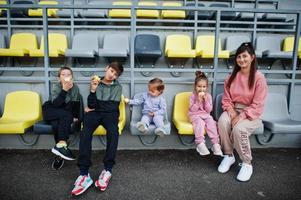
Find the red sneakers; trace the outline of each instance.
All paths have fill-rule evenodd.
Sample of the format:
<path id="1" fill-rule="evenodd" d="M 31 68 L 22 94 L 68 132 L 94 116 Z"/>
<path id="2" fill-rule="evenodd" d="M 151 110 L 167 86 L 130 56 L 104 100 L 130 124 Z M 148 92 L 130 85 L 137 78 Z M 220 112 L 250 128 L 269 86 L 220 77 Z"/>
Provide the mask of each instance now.
<path id="1" fill-rule="evenodd" d="M 100 175 L 98 180 L 96 181 L 95 182 L 95 186 L 99 188 L 101 191 L 105 191 L 112 176 L 112 175 L 109 171 L 103 170 Z"/>

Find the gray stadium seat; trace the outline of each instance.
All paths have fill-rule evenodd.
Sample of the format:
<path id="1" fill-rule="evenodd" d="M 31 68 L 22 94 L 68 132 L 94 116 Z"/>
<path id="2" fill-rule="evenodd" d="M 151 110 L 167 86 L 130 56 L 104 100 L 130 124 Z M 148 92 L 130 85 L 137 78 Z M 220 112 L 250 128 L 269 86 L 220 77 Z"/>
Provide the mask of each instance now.
<path id="1" fill-rule="evenodd" d="M 254 13 L 246 12 L 238 12 L 237 11 L 236 16 L 238 20 L 249 21 L 253 21 L 254 19 Z M 255 6 L 250 3 L 235 3 L 235 8 L 239 8 L 250 9 L 255 8 L 253 7 Z M 257 15 L 257 20 L 261 19 L 262 15 L 258 14 Z"/>
<path id="2" fill-rule="evenodd" d="M 141 119 L 142 115 L 142 106 L 140 105 L 138 106 L 133 106 L 131 115 L 130 130 L 131 134 L 136 135 L 154 135 L 154 131 L 156 127 L 155 126 L 154 124 L 150 124 L 150 125 L 146 133 L 141 133 L 136 127 L 137 121 L 138 123 Z M 169 121 L 166 113 L 164 117 L 164 128 L 166 132 L 166 133 L 170 134 L 171 129 L 171 125 Z M 134 98 L 140 98 L 138 97 L 142 95 L 142 93 L 139 93 L 135 94 Z"/>
<path id="3" fill-rule="evenodd" d="M 103 43 L 103 48 L 98 50 L 100 51 L 98 53 L 99 56 L 108 58 L 109 62 L 114 61 L 112 60 L 125 61 L 129 53 L 129 39 L 127 35 L 123 34 L 107 34 L 104 36 Z"/>
<path id="4" fill-rule="evenodd" d="M 279 58 L 279 59 L 283 58 L 287 59 L 292 58 L 293 55 L 292 52 L 288 52 L 282 51 L 281 52 L 282 40 L 280 37 L 276 36 L 265 36 L 262 40 L 266 41 L 265 42 L 266 48 L 267 49 L 263 51 L 262 54 L 263 57 L 272 58 Z"/>
<path id="5" fill-rule="evenodd" d="M 212 18 L 212 12 L 210 11 L 200 11 L 197 13 L 198 19 L 199 20 L 204 20 Z M 189 12 L 188 10 L 187 18 L 193 20 L 194 18 L 194 12 L 196 11 L 191 10 Z M 186 3 L 186 6 L 190 6 L 194 7 L 195 5 L 195 3 L 193 2 L 190 2 Z M 206 6 L 202 3 L 198 2 L 198 7 L 204 7 Z"/>
<path id="6" fill-rule="evenodd" d="M 214 102 L 213 115 L 214 118 L 217 122 L 220 116 L 223 112 L 222 105 L 222 101 L 223 93 L 221 93 L 217 95 Z M 263 134 L 264 132 L 264 127 L 262 123 L 261 127 L 257 128 L 254 132 L 253 134 Z M 267 103 L 266 101 L 266 103 L 265 106 Z"/>
<path id="7" fill-rule="evenodd" d="M 261 20 L 266 21 L 282 22 L 285 22 L 287 17 L 287 15 L 286 14 L 272 13 L 267 13 L 263 14 L 263 15 Z"/>
<path id="8" fill-rule="evenodd" d="M 56 16 L 62 18 L 70 18 L 72 14 L 72 9 L 58 9 L 56 12 Z M 60 0 L 59 3 L 60 5 L 64 4 L 62 5 L 72 5 L 72 1 Z M 79 12 L 83 9 L 74 9 L 74 17 L 79 17 Z M 76 5 L 80 4 L 81 5 L 82 3 L 78 1 L 74 1 L 75 6 Z"/>
<path id="9" fill-rule="evenodd" d="M 236 13 L 231 11 L 222 11 L 221 14 L 221 19 L 224 20 L 231 20 L 236 18 Z M 229 4 L 219 3 L 213 3 L 208 6 L 210 7 L 214 7 L 225 8 L 229 8 Z M 215 19 L 215 15 L 213 11 L 212 14 L 212 18 Z"/>
<path id="10" fill-rule="evenodd" d="M 292 120 L 288 112 L 287 101 L 286 97 L 282 94 L 274 93 L 269 93 L 267 97 L 263 119 L 264 127 L 269 131 L 272 133 L 291 134 L 301 134 L 301 121 Z"/>
<path id="11" fill-rule="evenodd" d="M 73 37 L 72 48 L 65 51 L 65 56 L 68 57 L 75 57 L 94 58 L 98 53 L 99 46 L 98 43 L 98 37 L 96 34 L 90 33 L 80 33 L 76 35 Z"/>
<path id="12" fill-rule="evenodd" d="M 2 33 L 0 36 L 0 48 L 6 48 L 6 44 L 4 35 Z M 0 58 L 0 67 L 4 66 L 7 58 L 2 56 Z M 4 71 L 1 71 L 0 69 L 0 75 L 2 75 Z"/>
<path id="13" fill-rule="evenodd" d="M 237 49 L 241 44 L 245 42 L 249 42 L 251 41 L 249 36 L 244 35 L 240 35 L 236 34 L 235 35 L 227 37 L 226 40 L 225 46 L 225 50 L 228 50 L 230 52 L 230 56 L 236 55 L 235 54 Z"/>
<path id="14" fill-rule="evenodd" d="M 82 9 L 79 13 L 80 16 L 84 18 L 92 18 L 94 17 L 99 18 L 103 18 L 107 17 L 108 13 L 107 9 Z M 101 5 L 105 4 L 101 1 L 91 1 L 93 2 L 89 2 L 88 5 Z"/>

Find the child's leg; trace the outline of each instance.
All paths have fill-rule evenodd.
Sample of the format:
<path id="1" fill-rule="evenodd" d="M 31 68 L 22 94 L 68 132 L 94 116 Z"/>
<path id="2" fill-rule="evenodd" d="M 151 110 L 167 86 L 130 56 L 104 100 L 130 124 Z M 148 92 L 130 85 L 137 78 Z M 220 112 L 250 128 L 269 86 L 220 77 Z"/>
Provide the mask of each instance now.
<path id="1" fill-rule="evenodd" d="M 204 119 L 204 120 L 206 124 L 206 131 L 208 135 L 211 140 L 212 144 L 219 144 L 220 142 L 219 135 L 217 131 L 217 125 L 215 121 L 212 117 L 212 116 L 207 117 L 209 118 Z"/>
<path id="2" fill-rule="evenodd" d="M 192 122 L 194 132 L 195 136 L 195 143 L 197 144 L 204 143 L 205 141 L 204 133 L 205 123 L 200 117 L 193 117 Z"/>
<path id="3" fill-rule="evenodd" d="M 153 121 L 156 127 L 159 128 L 163 128 L 164 126 L 164 119 L 163 115 L 156 115 L 153 117 Z"/>
<path id="4" fill-rule="evenodd" d="M 81 175 L 86 175 L 88 174 L 88 170 L 91 164 L 91 156 L 92 144 L 91 146 L 92 139 L 92 135 L 93 133 L 100 123 L 100 113 L 91 111 L 91 112 L 86 113 L 84 117 L 82 133 L 81 131 L 80 136 L 79 152 L 78 163 L 78 167 L 79 165 Z"/>
<path id="5" fill-rule="evenodd" d="M 118 130 L 118 126 L 119 118 L 118 113 L 114 114 L 110 113 L 112 114 L 105 115 L 102 119 L 102 121 L 103 125 L 107 132 L 106 137 L 107 138 L 106 151 L 103 161 L 105 170 L 111 172 L 114 164 L 115 164 L 115 160 L 118 144 L 119 134 Z"/>
<path id="6" fill-rule="evenodd" d="M 142 121 L 145 125 L 146 123 L 147 128 L 150 124 L 151 120 L 152 120 L 150 116 L 146 114 L 144 114 L 141 119 L 141 123 Z"/>

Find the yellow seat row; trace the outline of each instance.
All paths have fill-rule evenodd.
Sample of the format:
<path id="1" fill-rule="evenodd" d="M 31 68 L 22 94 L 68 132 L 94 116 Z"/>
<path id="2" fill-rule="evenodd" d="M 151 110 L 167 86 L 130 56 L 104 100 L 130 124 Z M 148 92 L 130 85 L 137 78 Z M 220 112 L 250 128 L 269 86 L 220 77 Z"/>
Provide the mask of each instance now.
<path id="1" fill-rule="evenodd" d="M 11 92 L 6 95 L 4 107 L 4 111 L 2 116 L 0 119 L 0 134 L 23 134 L 34 125 L 38 121 L 42 120 L 42 105 L 40 96 L 38 93 L 30 91 L 14 91 L 16 92 Z M 118 126 L 119 128 L 119 134 L 121 134 L 126 122 L 126 118 L 124 97 L 122 97 L 122 101 L 120 102 L 119 109 L 120 113 Z M 106 135 L 106 130 L 101 125 L 95 130 L 94 135 Z"/>
<path id="2" fill-rule="evenodd" d="M 283 51 L 288 52 L 293 52 L 294 46 L 294 37 L 288 37 L 284 39 L 283 47 Z M 298 56 L 300 60 L 301 58 L 301 38 L 299 38 L 298 47 Z"/>

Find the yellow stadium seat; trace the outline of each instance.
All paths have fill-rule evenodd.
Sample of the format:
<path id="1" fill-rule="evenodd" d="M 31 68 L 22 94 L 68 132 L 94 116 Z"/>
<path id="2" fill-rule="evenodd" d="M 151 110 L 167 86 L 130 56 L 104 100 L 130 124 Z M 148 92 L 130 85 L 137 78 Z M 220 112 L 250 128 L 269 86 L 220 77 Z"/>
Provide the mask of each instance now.
<path id="1" fill-rule="evenodd" d="M 11 56 L 22 57 L 29 54 L 30 51 L 35 50 L 38 48 L 36 35 L 31 33 L 15 33 L 17 34 L 13 34 L 11 38 L 10 43 L 9 49 L 0 49 L 0 56 Z"/>
<path id="2" fill-rule="evenodd" d="M 49 51 L 49 57 L 55 57 L 64 56 L 65 54 L 66 49 L 68 48 L 67 39 L 66 35 L 58 33 L 49 33 L 48 37 Z M 41 41 L 40 45 L 40 49 L 30 51 L 30 56 L 33 57 L 43 57 L 44 55 L 44 39 L 43 35 Z"/>
<path id="3" fill-rule="evenodd" d="M 131 18 L 131 10 L 129 9 L 111 9 L 109 12 L 109 17 L 114 18 Z M 130 6 L 131 4 L 131 2 L 121 1 L 119 2 L 113 2 L 113 5 L 120 6 Z"/>
<path id="4" fill-rule="evenodd" d="M 209 35 L 200 35 L 202 36 L 198 36 L 196 42 L 196 55 L 197 57 L 206 58 L 214 58 L 214 50 L 215 36 Z M 230 54 L 230 52 L 226 50 L 222 50 L 221 47 L 221 42 L 219 38 L 218 43 L 218 58 L 229 58 Z"/>
<path id="5" fill-rule="evenodd" d="M 124 127 L 125 127 L 126 119 L 126 114 L 125 107 L 124 96 L 122 96 L 121 101 L 119 107 L 119 113 L 120 111 L 119 120 L 118 126 L 119 128 L 119 134 L 121 134 Z M 101 125 L 94 131 L 94 135 L 106 135 L 106 131 L 102 125 Z"/>
<path id="6" fill-rule="evenodd" d="M 5 1 L 0 1 L 0 5 L 3 5 L 8 3 Z M 0 9 L 0 17 L 2 15 L 2 11 L 7 9 Z"/>
<path id="7" fill-rule="evenodd" d="M 28 12 L 28 16 L 35 17 L 41 17 L 43 16 L 43 12 L 42 9 L 29 9 Z M 53 9 L 49 8 L 47 11 L 47 16 L 50 17 L 55 17 L 56 15 L 56 13 L 58 9 Z M 42 5 L 56 5 L 59 3 L 56 1 L 41 1 L 37 4 Z"/>
<path id="8" fill-rule="evenodd" d="M 148 10 L 138 9 L 137 12 L 137 17 L 140 18 L 159 18 L 159 10 Z M 141 6 L 158 6 L 158 4 L 154 2 L 139 2 L 138 5 Z"/>
<path id="9" fill-rule="evenodd" d="M 189 108 L 189 99 L 192 93 L 193 92 L 184 92 L 176 94 L 174 102 L 173 113 L 173 122 L 178 131 L 178 134 L 183 135 L 194 135 L 193 128 L 193 127 L 190 121 L 189 120 L 188 114 Z"/>
<path id="10" fill-rule="evenodd" d="M 294 48 L 294 37 L 288 37 L 284 39 L 283 46 L 283 51 L 290 52 L 292 52 Z M 298 55 L 300 59 L 301 57 L 301 38 L 299 38 L 298 49 Z"/>
<path id="11" fill-rule="evenodd" d="M 165 52 L 165 56 L 169 58 L 194 58 L 195 56 L 195 50 L 192 50 L 191 47 L 191 41 L 189 36 L 185 35 L 170 35 L 166 37 Z"/>
<path id="12" fill-rule="evenodd" d="M 186 15 L 184 10 L 162 10 L 161 15 L 162 18 L 170 18 L 181 19 L 185 19 Z M 163 2 L 162 6 L 179 7 L 183 6 L 182 5 L 182 3 L 176 2 Z"/>
<path id="13" fill-rule="evenodd" d="M 6 95 L 3 115 L 0 119 L 0 134 L 24 134 L 28 128 L 32 127 L 36 122 L 42 120 L 42 109 L 40 96 L 38 93 L 30 91 L 17 91 L 15 92 L 11 92 Z"/>

